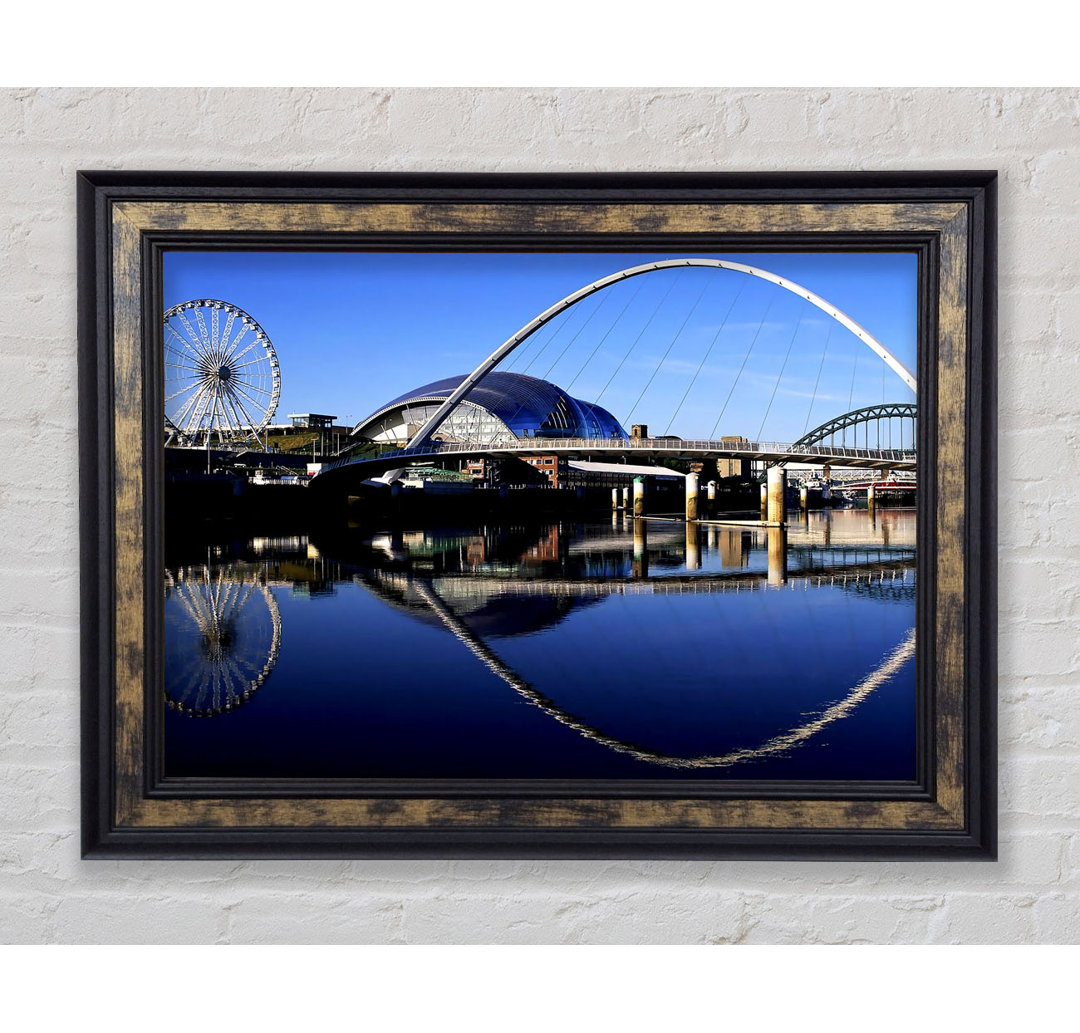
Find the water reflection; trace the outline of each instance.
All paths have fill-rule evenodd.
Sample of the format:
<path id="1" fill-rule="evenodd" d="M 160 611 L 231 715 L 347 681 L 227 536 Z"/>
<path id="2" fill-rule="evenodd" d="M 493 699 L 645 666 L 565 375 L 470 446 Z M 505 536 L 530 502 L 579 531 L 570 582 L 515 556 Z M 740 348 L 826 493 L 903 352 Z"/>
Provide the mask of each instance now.
<path id="1" fill-rule="evenodd" d="M 227 715 L 238 731 L 202 739 L 166 727 L 166 763 L 171 773 L 367 777 L 721 777 L 914 777 L 915 523 L 913 511 L 814 513 L 782 530 L 613 517 L 600 523 L 351 532 L 216 544 L 209 563 L 173 568 L 166 576 L 166 699 L 180 715 Z M 491 695 L 490 675 L 519 702 Z M 305 725 L 296 721 L 298 693 L 306 698 Z M 318 620 L 299 608 L 306 599 L 319 606 Z M 261 689 L 259 707 L 236 708 Z"/>
<path id="2" fill-rule="evenodd" d="M 224 567 L 188 567 L 166 572 L 164 610 L 168 659 L 165 680 L 165 704 L 187 716 L 210 717 L 229 712 L 248 700 L 262 686 L 277 662 L 281 639 L 280 611 L 258 568 L 240 563 Z"/>

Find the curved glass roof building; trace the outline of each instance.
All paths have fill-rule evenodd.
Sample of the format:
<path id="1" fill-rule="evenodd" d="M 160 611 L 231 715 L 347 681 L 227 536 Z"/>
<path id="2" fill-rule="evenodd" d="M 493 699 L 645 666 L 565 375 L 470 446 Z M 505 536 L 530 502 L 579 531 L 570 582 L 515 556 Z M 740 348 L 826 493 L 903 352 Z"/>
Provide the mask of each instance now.
<path id="1" fill-rule="evenodd" d="M 558 438 L 624 438 L 628 436 L 614 416 L 602 407 L 573 397 L 553 383 L 523 374 L 495 371 L 487 375 L 455 408 L 434 434 L 436 440 L 490 443 L 524 437 Z M 412 437 L 440 405 L 465 378 L 465 374 L 441 379 L 399 396 L 356 425 L 352 434 L 367 439 L 387 443 L 402 444 Z"/>

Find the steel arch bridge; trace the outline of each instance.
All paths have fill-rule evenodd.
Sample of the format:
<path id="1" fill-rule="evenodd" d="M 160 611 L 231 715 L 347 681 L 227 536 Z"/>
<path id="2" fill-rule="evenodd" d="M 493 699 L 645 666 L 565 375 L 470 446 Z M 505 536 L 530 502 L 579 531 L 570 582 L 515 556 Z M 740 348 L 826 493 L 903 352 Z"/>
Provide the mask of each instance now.
<path id="1" fill-rule="evenodd" d="M 434 433 L 447 418 L 459 402 L 503 360 L 544 325 L 575 304 L 608 287 L 633 277 L 667 269 L 698 267 L 731 270 L 766 280 L 805 299 L 849 330 L 888 366 L 913 392 L 917 392 L 916 378 L 898 359 L 864 328 L 829 302 L 797 283 L 760 268 L 720 259 L 691 258 L 658 261 L 628 268 L 597 280 L 568 295 L 526 324 L 509 338 L 476 367 L 446 399 L 407 443 L 407 450 L 417 449 L 429 442 Z"/>
<path id="2" fill-rule="evenodd" d="M 917 405 L 912 403 L 887 403 L 853 410 L 836 417 L 818 426 L 793 443 L 793 448 L 815 446 L 839 433 L 843 434 L 849 428 L 857 428 L 858 426 L 891 419 L 911 419 L 914 428 L 917 417 Z"/>

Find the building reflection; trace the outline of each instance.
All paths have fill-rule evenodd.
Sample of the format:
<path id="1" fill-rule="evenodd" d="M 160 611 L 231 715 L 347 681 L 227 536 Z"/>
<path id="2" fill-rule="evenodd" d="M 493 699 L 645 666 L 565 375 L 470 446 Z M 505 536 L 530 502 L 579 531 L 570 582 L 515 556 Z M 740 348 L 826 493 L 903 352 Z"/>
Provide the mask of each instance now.
<path id="1" fill-rule="evenodd" d="M 478 634 L 500 637 L 530 634 L 556 626 L 578 608 L 590 606 L 612 594 L 712 593 L 830 585 L 884 598 L 914 597 L 914 514 L 883 511 L 870 526 L 864 513 L 819 515 L 785 528 L 752 528 L 694 524 L 620 516 L 603 525 L 560 523 L 357 533 L 323 540 L 306 536 L 255 537 L 205 550 L 202 564 L 172 566 L 166 581 L 187 591 L 202 578 L 232 584 L 287 588 L 293 596 L 315 599 L 334 594 L 339 584 L 357 582 L 392 606 L 429 623 L 436 620 L 413 587 L 420 579 L 433 586 L 445 603 Z M 212 589 L 203 587 L 200 604 L 212 622 Z"/>
<path id="2" fill-rule="evenodd" d="M 258 537 L 189 552 L 169 569 L 195 565 L 235 572 L 239 578 L 257 569 L 263 584 L 289 587 L 294 594 L 315 597 L 332 594 L 338 584 L 353 581 L 358 574 L 404 574 L 414 577 L 460 579 L 472 583 L 478 595 L 512 591 L 515 584 L 530 583 L 540 592 L 546 582 L 564 591 L 577 585 L 585 597 L 624 587 L 630 582 L 650 582 L 658 592 L 667 584 L 704 591 L 787 585 L 795 578 L 830 578 L 855 581 L 915 570 L 914 514 L 883 510 L 871 526 L 863 511 L 811 515 L 808 522 L 799 521 L 782 528 L 732 526 L 617 516 L 605 524 L 487 525 L 464 529 L 392 530 L 316 536 Z"/>
<path id="3" fill-rule="evenodd" d="M 171 565 L 166 575 L 167 637 L 165 701 L 171 709 L 188 716 L 213 717 L 230 713 L 272 680 L 278 654 L 290 631 L 275 599 L 275 590 L 287 590 L 291 599 L 332 603 L 342 586 L 354 586 L 410 619 L 447 630 L 480 662 L 526 700 L 587 739 L 641 761 L 671 768 L 724 767 L 757 757 L 782 755 L 830 723 L 845 717 L 913 656 L 913 633 L 882 656 L 879 665 L 808 720 L 751 748 L 694 757 L 679 757 L 607 734 L 537 689 L 506 662 L 499 641 L 550 632 L 575 614 L 619 595 L 702 595 L 837 588 L 862 600 L 902 604 L 913 609 L 916 579 L 914 515 L 883 511 L 871 523 L 864 513 L 813 514 L 782 529 L 717 525 L 617 515 L 599 524 L 484 525 L 470 528 L 361 530 L 309 536 L 255 537 L 202 549 L 203 562 Z M 788 631 L 780 624 L 773 629 L 756 630 L 757 648 L 782 651 Z M 641 628 L 654 650 L 667 648 L 670 628 L 663 621 Z"/>

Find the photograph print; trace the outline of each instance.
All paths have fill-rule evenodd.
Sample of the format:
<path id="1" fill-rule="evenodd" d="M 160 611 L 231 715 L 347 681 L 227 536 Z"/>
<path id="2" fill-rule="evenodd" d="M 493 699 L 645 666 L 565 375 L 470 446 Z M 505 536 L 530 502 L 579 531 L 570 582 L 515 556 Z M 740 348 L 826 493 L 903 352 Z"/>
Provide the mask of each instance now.
<path id="1" fill-rule="evenodd" d="M 164 708 L 160 731 L 163 778 L 566 782 L 914 782 L 918 773 L 916 674 L 917 336 L 917 256 L 914 252 L 692 253 L 493 251 L 176 251 L 162 255 Z"/>

